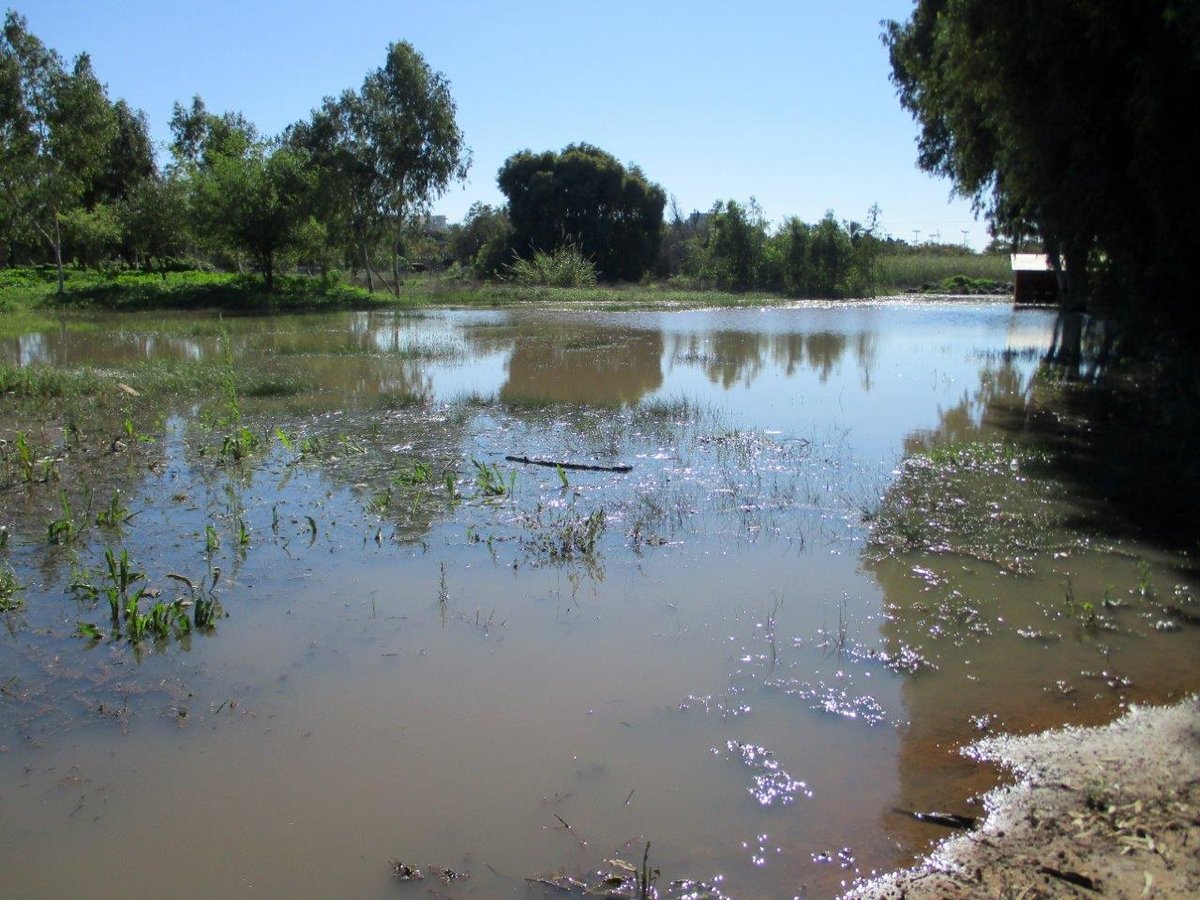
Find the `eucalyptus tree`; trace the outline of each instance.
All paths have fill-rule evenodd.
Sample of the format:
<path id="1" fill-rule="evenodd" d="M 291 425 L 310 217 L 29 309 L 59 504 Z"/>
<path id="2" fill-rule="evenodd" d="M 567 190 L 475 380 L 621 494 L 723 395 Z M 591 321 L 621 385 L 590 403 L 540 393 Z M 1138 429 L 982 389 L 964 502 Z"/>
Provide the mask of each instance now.
<path id="1" fill-rule="evenodd" d="M 261 140 L 257 127 L 239 112 L 228 111 L 220 115 L 210 112 L 200 95 L 194 95 L 190 105 L 186 107 L 178 101 L 174 104 L 169 126 L 172 134 L 170 148 L 176 167 L 188 171 L 203 170 L 211 166 L 216 156 L 243 155 Z"/>
<path id="2" fill-rule="evenodd" d="M 455 180 L 465 180 L 471 156 L 456 121 L 456 108 L 446 76 L 431 69 L 419 52 L 406 42 L 389 44 L 385 65 L 368 73 L 359 91 L 347 90 L 338 98 L 327 98 L 308 120 L 291 127 L 288 142 L 307 151 L 318 174 L 318 195 L 326 216 L 348 228 L 367 271 L 369 287 L 373 287 L 370 249 L 376 238 L 384 233 L 390 235 L 395 275 L 404 233 Z"/>
<path id="3" fill-rule="evenodd" d="M 10 238 L 40 237 L 52 251 L 58 274 L 58 293 L 64 293 L 62 217 L 83 207 L 85 194 L 103 172 L 119 126 L 102 84 L 96 79 L 88 55 L 80 53 L 68 71 L 59 56 L 28 31 L 26 20 L 14 11 L 8 11 L 0 41 L 0 221 L 6 224 Z"/>
<path id="4" fill-rule="evenodd" d="M 1188 125 L 1200 107 L 1200 6 L 1183 0 L 1143 0 L 1106 3 L 1071 3 L 1040 0 L 1016 4 L 977 0 L 918 0 L 908 21 L 887 23 L 884 37 L 901 103 L 919 123 L 918 160 L 923 169 L 948 177 L 960 194 L 971 199 L 1000 236 L 1038 236 L 1056 263 L 1061 257 L 1074 284 L 1073 301 L 1100 296 L 1126 306 L 1127 320 L 1181 338 L 1185 329 L 1194 339 L 1200 324 L 1191 295 L 1195 236 L 1200 229 L 1200 185 L 1194 173 L 1200 154 L 1200 132 Z M 1087 290 L 1099 278 L 1100 295 Z"/>
<path id="5" fill-rule="evenodd" d="M 113 203 L 125 199 L 138 183 L 157 174 L 157 167 L 147 119 L 143 111 L 131 108 L 125 100 L 119 99 L 112 106 L 113 126 L 110 139 L 101 163 L 88 186 L 84 200 L 85 205 L 90 207 L 98 203 Z"/>
<path id="6" fill-rule="evenodd" d="M 598 274 L 606 280 L 637 280 L 654 265 L 660 245 L 666 194 L 660 186 L 649 181 L 637 165 L 626 169 L 615 157 L 595 146 L 583 143 L 568 145 L 561 153 L 521 151 L 509 157 L 498 173 L 498 185 L 507 198 L 515 248 L 520 254 L 548 253 L 565 244 L 575 244 L 594 261 Z"/>

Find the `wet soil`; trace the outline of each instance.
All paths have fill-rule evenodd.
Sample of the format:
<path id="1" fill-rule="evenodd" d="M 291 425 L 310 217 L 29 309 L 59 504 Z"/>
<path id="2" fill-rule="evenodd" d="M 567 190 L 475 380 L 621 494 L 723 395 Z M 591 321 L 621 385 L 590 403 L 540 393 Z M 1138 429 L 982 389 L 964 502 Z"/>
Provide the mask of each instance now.
<path id="1" fill-rule="evenodd" d="M 1092 896 L 1182 898 L 1200 895 L 1200 700 L 1193 699 L 1173 707 L 1135 707 L 1110 726 L 1055 730 L 1025 737 L 990 737 L 965 751 L 976 759 L 997 762 L 1016 776 L 1016 782 L 996 789 L 985 797 L 987 818 L 977 830 L 945 840 L 916 867 L 862 884 L 843 896 L 857 900 L 881 900 L 885 898 L 1050 897 Z"/>

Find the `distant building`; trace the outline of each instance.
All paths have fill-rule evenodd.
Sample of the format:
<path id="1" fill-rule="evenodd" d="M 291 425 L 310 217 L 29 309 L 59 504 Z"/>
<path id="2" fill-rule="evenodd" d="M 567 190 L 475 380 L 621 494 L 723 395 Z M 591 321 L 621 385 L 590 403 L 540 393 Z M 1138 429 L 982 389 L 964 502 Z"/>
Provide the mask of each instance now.
<path id="1" fill-rule="evenodd" d="M 1059 302 L 1060 286 L 1058 274 L 1054 270 L 1047 255 L 1035 253 L 1012 253 L 1011 258 L 1011 265 L 1014 276 L 1014 303 L 1021 305 L 1053 305 Z"/>
<path id="2" fill-rule="evenodd" d="M 447 216 L 443 215 L 432 215 L 427 218 L 426 223 L 426 231 L 430 233 L 443 233 L 449 231 L 449 225 Z"/>

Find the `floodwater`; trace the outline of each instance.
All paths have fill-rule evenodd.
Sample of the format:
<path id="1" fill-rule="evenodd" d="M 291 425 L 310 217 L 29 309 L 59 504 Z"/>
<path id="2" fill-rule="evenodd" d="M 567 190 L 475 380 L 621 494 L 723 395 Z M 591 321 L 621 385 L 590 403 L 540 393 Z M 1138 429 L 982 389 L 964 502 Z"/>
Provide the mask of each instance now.
<path id="1" fill-rule="evenodd" d="M 529 309 L 259 318 L 107 316 L 0 343 L 0 363 L 118 371 L 130 389 L 126 432 L 105 450 L 62 452 L 90 424 L 4 420 L 3 563 L 22 585 L 23 606 L 0 615 L 0 897 L 357 897 L 533 897 L 563 893 L 545 883 L 568 874 L 588 884 L 647 855 L 661 894 L 750 898 L 831 897 L 856 878 L 907 863 L 945 833 L 894 810 L 981 813 L 969 800 L 995 777 L 960 758 L 956 748 L 985 733 L 1108 720 L 1128 703 L 1175 700 L 1200 685 L 1193 599 L 1200 589 L 1191 561 L 1104 532 L 1105 511 L 1084 506 L 1024 449 L 1020 424 L 1054 326 L 1051 313 L 992 304 L 893 302 L 724 311 L 589 313 Z M 110 632 L 105 548 L 124 549 L 156 599 L 217 599 L 215 628 L 137 640 Z M 261 389 L 143 407 L 138 378 L 152 369 L 209 365 L 255 374 Z M 60 461 L 48 481 L 19 478 L 16 431 Z M 509 455 L 632 470 L 562 470 L 512 462 Z M 393 860 L 426 871 L 422 884 L 396 882 Z M 116 525 L 92 521 L 115 493 L 124 507 Z M 74 519 L 70 540 L 48 541 L 47 521 Z M 258 443 L 237 454 L 224 440 L 245 427 Z M 439 868 L 471 877 L 441 881 Z"/>

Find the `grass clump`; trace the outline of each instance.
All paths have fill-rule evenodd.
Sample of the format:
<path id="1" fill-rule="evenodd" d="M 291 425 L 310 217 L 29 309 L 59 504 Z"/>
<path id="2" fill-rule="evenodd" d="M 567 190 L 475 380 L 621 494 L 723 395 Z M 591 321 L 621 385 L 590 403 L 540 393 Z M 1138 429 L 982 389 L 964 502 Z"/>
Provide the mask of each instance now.
<path id="1" fill-rule="evenodd" d="M 540 504 L 526 523 L 531 535 L 523 542 L 530 553 L 553 562 L 565 562 L 593 557 L 597 549 L 597 545 L 606 528 L 607 519 L 603 509 L 597 509 L 586 516 L 572 509 L 548 518 L 544 517 L 545 510 Z"/>
<path id="2" fill-rule="evenodd" d="M 593 287 L 598 279 L 593 261 L 584 255 L 581 249 L 574 245 L 564 245 L 549 253 L 538 251 L 529 259 L 517 257 L 509 267 L 507 279 L 513 283 L 524 286 L 570 287 Z"/>
<path id="3" fill-rule="evenodd" d="M 17 579 L 16 574 L 9 565 L 0 565 L 0 612 L 12 612 L 24 607 L 24 601 L 20 594 L 22 586 Z"/>

